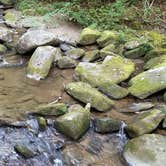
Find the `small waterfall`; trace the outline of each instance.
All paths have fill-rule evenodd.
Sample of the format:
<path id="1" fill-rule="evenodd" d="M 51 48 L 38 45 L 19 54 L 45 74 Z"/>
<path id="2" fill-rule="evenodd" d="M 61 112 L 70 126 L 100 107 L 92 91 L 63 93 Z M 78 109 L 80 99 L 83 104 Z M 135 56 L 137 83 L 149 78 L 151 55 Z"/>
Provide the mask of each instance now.
<path id="1" fill-rule="evenodd" d="M 119 138 L 119 142 L 118 147 L 117 147 L 120 152 L 122 152 L 124 146 L 127 142 L 127 140 L 128 140 L 124 130 L 126 125 L 122 120 L 120 129 L 117 135 Z"/>

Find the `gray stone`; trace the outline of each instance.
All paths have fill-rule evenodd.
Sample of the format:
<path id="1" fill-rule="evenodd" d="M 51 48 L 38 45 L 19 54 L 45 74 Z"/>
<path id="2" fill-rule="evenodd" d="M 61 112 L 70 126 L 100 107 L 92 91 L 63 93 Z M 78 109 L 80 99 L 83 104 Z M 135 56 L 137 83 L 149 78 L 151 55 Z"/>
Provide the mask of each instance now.
<path id="1" fill-rule="evenodd" d="M 83 49 L 77 48 L 73 48 L 75 49 L 71 49 L 65 52 L 65 55 L 71 58 L 76 60 L 79 59 L 84 56 L 85 52 Z"/>
<path id="2" fill-rule="evenodd" d="M 164 166 L 166 162 L 166 137 L 158 134 L 145 134 L 145 135 L 135 138 L 129 141 L 126 145 L 124 149 L 124 153 L 123 154 L 125 159 L 129 165 L 136 166 Z"/>
<path id="3" fill-rule="evenodd" d="M 99 57 L 99 50 L 94 50 L 90 51 L 87 51 L 81 61 L 86 62 L 92 62 L 98 59 Z"/>
<path id="4" fill-rule="evenodd" d="M 1 26 L 0 27 L 0 41 L 5 42 L 11 42 L 12 40 L 12 31 L 9 29 L 5 27 Z"/>

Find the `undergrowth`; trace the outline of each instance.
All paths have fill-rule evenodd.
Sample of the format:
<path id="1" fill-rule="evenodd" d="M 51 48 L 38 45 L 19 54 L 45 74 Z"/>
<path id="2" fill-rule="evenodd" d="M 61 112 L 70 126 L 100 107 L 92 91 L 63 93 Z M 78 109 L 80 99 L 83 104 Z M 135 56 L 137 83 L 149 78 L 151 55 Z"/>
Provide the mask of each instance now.
<path id="1" fill-rule="evenodd" d="M 24 14 L 31 15 L 44 15 L 46 14 L 51 15 L 56 13 L 60 13 L 65 15 L 70 19 L 68 20 L 74 21 L 80 24 L 85 27 L 88 26 L 101 29 L 124 29 L 126 21 L 125 23 L 126 16 L 129 21 L 134 22 L 137 26 L 137 28 L 141 28 L 139 27 L 140 22 L 147 23 L 160 24 L 164 20 L 165 12 L 161 12 L 160 8 L 154 5 L 155 1 L 145 0 L 139 1 L 141 0 L 113 0 L 115 1 L 109 0 L 73 0 L 69 1 L 47 0 L 18 0 L 17 6 L 19 10 L 23 11 Z M 130 12 L 130 8 L 133 9 L 133 5 L 137 5 L 138 7 L 134 6 L 134 10 Z"/>

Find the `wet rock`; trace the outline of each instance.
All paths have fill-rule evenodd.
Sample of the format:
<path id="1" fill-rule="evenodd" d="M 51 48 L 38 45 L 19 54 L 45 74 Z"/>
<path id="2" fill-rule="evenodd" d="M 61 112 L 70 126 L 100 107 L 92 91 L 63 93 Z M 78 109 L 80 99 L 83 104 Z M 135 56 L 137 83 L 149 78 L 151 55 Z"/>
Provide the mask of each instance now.
<path id="1" fill-rule="evenodd" d="M 134 64 L 131 60 L 118 56 L 107 56 L 103 62 L 102 64 L 94 63 L 83 62 L 79 63 L 75 70 L 75 79 L 78 80 L 90 83 L 92 86 L 97 87 L 102 84 L 105 83 L 120 83 L 120 82 L 125 80 L 134 72 L 135 68 Z"/>
<path id="2" fill-rule="evenodd" d="M 69 112 L 62 116 L 57 119 L 56 120 L 54 125 L 56 129 L 75 140 L 79 139 L 88 129 L 90 125 L 90 112 L 86 110 L 81 106 L 77 104 L 76 105 L 72 105 L 69 109 Z"/>
<path id="3" fill-rule="evenodd" d="M 138 98 L 143 99 L 149 96 L 154 93 L 166 88 L 166 67 L 157 67 L 159 68 L 152 69 L 144 72 L 138 75 L 131 79 L 129 83 L 132 86 L 129 88 L 129 92 L 134 96 Z"/>
<path id="4" fill-rule="evenodd" d="M 47 123 L 45 118 L 41 117 L 38 117 L 36 118 L 38 123 L 39 129 L 41 131 L 45 131 L 47 128 Z"/>
<path id="5" fill-rule="evenodd" d="M 144 58 L 146 61 L 151 59 L 152 58 L 158 57 L 164 55 L 166 55 L 166 49 L 162 48 L 156 48 L 154 49 L 153 49 L 147 53 L 144 57 Z"/>
<path id="6" fill-rule="evenodd" d="M 92 62 L 98 59 L 99 57 L 99 50 L 94 50 L 90 51 L 87 51 L 81 61 L 86 62 Z"/>
<path id="7" fill-rule="evenodd" d="M 111 83 L 104 83 L 98 86 L 98 88 L 99 90 L 108 96 L 114 99 L 120 99 L 126 97 L 128 94 L 128 90 L 124 88 L 119 86 L 119 85 Z"/>
<path id="8" fill-rule="evenodd" d="M 130 165 L 137 166 L 141 166 L 145 165 L 150 166 L 161 166 L 165 164 L 162 164 L 166 162 L 166 157 L 165 159 L 166 153 L 166 137 L 163 136 L 158 134 L 146 134 L 144 135 L 133 139 L 128 142 L 124 149 L 124 154 L 123 154 L 125 159 L 128 163 Z"/>
<path id="9" fill-rule="evenodd" d="M 5 10 L 5 14 L 3 18 L 5 20 L 5 24 L 6 24 L 11 27 L 17 28 L 21 27 L 21 26 L 19 22 L 19 21 L 21 18 L 22 17 L 22 13 L 19 11 L 14 10 L 16 9 L 10 9 L 6 11 Z"/>
<path id="10" fill-rule="evenodd" d="M 19 40 L 17 44 L 17 49 L 18 53 L 23 54 L 27 53 L 27 52 L 31 51 L 40 46 L 47 45 L 58 45 L 60 41 L 56 38 L 54 34 L 48 31 L 48 30 L 37 29 L 35 30 L 30 30 L 28 31 L 24 34 L 22 36 Z"/>
<path id="11" fill-rule="evenodd" d="M 76 49 L 72 49 L 65 52 L 65 55 L 73 59 L 77 59 L 75 60 L 79 59 L 84 56 L 85 52 L 84 50 L 79 48 L 74 48 Z"/>
<path id="12" fill-rule="evenodd" d="M 5 46 L 2 44 L 0 44 L 0 54 L 4 54 L 7 50 L 6 46 Z"/>
<path id="13" fill-rule="evenodd" d="M 77 64 L 75 60 L 69 57 L 65 56 L 63 57 L 57 61 L 57 66 L 61 69 L 63 69 L 74 68 L 76 65 Z"/>
<path id="14" fill-rule="evenodd" d="M 98 45 L 102 48 L 110 44 L 113 44 L 118 42 L 119 38 L 119 34 L 115 31 L 104 31 L 103 33 L 102 31 L 101 37 L 98 39 L 97 40 Z"/>
<path id="15" fill-rule="evenodd" d="M 124 51 L 123 55 L 128 58 L 138 58 L 145 55 L 148 51 L 152 50 L 154 48 L 148 43 L 145 43 L 141 44 L 137 47 L 133 49 L 128 51 Z"/>
<path id="16" fill-rule="evenodd" d="M 67 108 L 66 104 L 62 103 L 54 103 L 56 104 L 52 103 L 54 104 L 45 104 L 41 105 L 36 108 L 36 112 L 35 113 L 39 115 L 46 116 L 57 116 L 65 114 L 67 112 Z"/>
<path id="17" fill-rule="evenodd" d="M 12 40 L 12 31 L 5 27 L 1 26 L 0 27 L 0 41 L 5 42 L 11 42 Z"/>
<path id="18" fill-rule="evenodd" d="M 156 129 L 159 124 L 164 118 L 164 116 L 165 116 L 163 112 L 157 109 L 151 109 L 151 110 L 141 113 L 143 114 L 138 115 L 138 116 L 134 122 L 130 124 L 125 128 L 130 137 L 136 137 L 141 135 L 150 133 L 154 130 Z"/>
<path id="19" fill-rule="evenodd" d="M 159 67 L 157 66 L 162 66 L 163 65 L 164 66 L 165 65 L 166 67 L 165 63 L 166 65 L 166 55 L 161 56 L 157 57 L 151 59 L 148 61 L 147 62 L 144 66 L 145 71 L 146 70 L 156 68 L 156 66 Z"/>
<path id="20" fill-rule="evenodd" d="M 22 156 L 27 159 L 30 158 L 34 157 L 35 155 L 33 151 L 32 151 L 27 147 L 23 145 L 15 145 L 14 148 L 16 152 Z"/>
<path id="21" fill-rule="evenodd" d="M 60 49 L 64 52 L 68 51 L 75 48 L 75 47 L 67 43 L 61 43 L 60 45 Z"/>
<path id="22" fill-rule="evenodd" d="M 55 55 L 57 50 L 55 50 L 57 49 L 51 46 L 40 46 L 42 47 L 38 47 L 33 54 L 28 64 L 27 73 L 28 77 L 36 79 L 44 79 L 48 74 L 52 64 L 54 60 L 54 55 Z"/>
<path id="23" fill-rule="evenodd" d="M 142 111 L 147 110 L 155 106 L 156 105 L 150 102 L 143 102 L 141 103 L 133 103 L 129 105 L 128 105 L 125 107 L 119 109 L 120 112 L 132 112 L 130 113 L 138 112 Z"/>
<path id="24" fill-rule="evenodd" d="M 121 123 L 120 121 L 112 119 L 113 118 L 98 118 L 94 120 L 95 131 L 101 133 L 110 133 L 116 131 L 118 131 L 120 129 Z"/>
<path id="25" fill-rule="evenodd" d="M 91 28 L 87 28 L 83 29 L 83 30 L 80 35 L 80 39 L 79 43 L 82 45 L 87 45 L 96 43 L 96 40 L 100 37 L 101 33 L 99 31 L 90 29 Z"/>
<path id="26" fill-rule="evenodd" d="M 96 89 L 91 87 L 89 84 L 81 82 L 74 82 L 66 85 L 65 90 L 66 90 L 68 94 L 82 102 L 88 104 L 86 103 L 90 103 L 92 107 L 99 111 L 103 112 L 108 110 L 113 106 L 114 102 L 105 96 Z"/>

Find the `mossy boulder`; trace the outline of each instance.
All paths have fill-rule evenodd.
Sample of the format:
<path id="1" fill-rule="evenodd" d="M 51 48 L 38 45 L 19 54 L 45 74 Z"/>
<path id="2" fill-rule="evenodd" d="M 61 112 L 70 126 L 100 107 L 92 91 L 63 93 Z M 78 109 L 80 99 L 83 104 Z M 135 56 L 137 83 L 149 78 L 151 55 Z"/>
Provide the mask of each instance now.
<path id="1" fill-rule="evenodd" d="M 97 30 L 94 30 L 90 28 L 87 28 L 83 29 L 83 30 L 80 35 L 80 37 L 79 44 L 84 45 L 88 45 L 96 43 L 96 40 L 100 37 L 101 33 Z"/>
<path id="2" fill-rule="evenodd" d="M 35 152 L 34 154 L 33 150 L 30 149 L 26 146 L 22 145 L 17 144 L 19 145 L 15 145 L 14 148 L 16 152 L 22 156 L 27 159 L 31 158 L 35 156 Z"/>
<path id="3" fill-rule="evenodd" d="M 81 61 L 86 62 L 92 62 L 98 59 L 99 57 L 99 50 L 94 50 L 90 51 L 87 51 Z"/>
<path id="4" fill-rule="evenodd" d="M 129 124 L 125 129 L 130 137 L 136 137 L 141 135 L 150 133 L 154 130 L 156 129 L 160 122 L 164 119 L 165 115 L 163 112 L 157 109 L 153 109 L 149 110 L 138 115 L 138 116 L 133 123 Z"/>
<path id="5" fill-rule="evenodd" d="M 104 83 L 98 86 L 99 91 L 103 92 L 105 94 L 110 97 L 114 99 L 121 99 L 127 96 L 129 92 L 128 91 L 128 90 L 124 88 L 119 86 L 119 85 L 111 83 Z"/>
<path id="6" fill-rule="evenodd" d="M 166 55 L 166 49 L 162 48 L 157 48 L 153 49 L 147 53 L 144 57 L 145 60 L 147 61 L 153 58 L 158 57 L 164 55 Z"/>
<path id="7" fill-rule="evenodd" d="M 92 86 L 97 87 L 103 83 L 120 83 L 120 82 L 125 80 L 134 72 L 135 68 L 134 64 L 131 60 L 123 58 L 124 57 L 118 56 L 107 56 L 103 62 L 102 64 L 94 63 L 83 62 L 79 63 L 75 70 L 75 76 L 74 76 L 76 80 L 81 80 L 79 81 L 87 82 L 92 85 Z"/>
<path id="8" fill-rule="evenodd" d="M 9 43 L 10 42 L 12 41 L 12 36 L 13 32 L 9 29 L 5 27 L 1 26 L 0 27 L 0 41 Z"/>
<path id="9" fill-rule="evenodd" d="M 67 108 L 66 104 L 62 103 L 52 103 L 48 104 L 44 104 L 40 105 L 36 108 L 35 114 L 41 115 L 44 116 L 57 116 L 62 115 L 66 113 L 67 113 Z"/>
<path id="10" fill-rule="evenodd" d="M 166 65 L 166 55 L 162 55 L 164 56 L 161 56 L 153 58 L 146 62 L 145 66 L 144 64 L 144 69 L 146 70 L 155 68 L 159 66 L 163 66 L 161 65 L 166 66 L 165 63 Z"/>
<path id="11" fill-rule="evenodd" d="M 105 47 L 110 44 L 114 44 L 119 42 L 119 33 L 115 31 L 106 31 L 102 32 L 102 33 L 99 39 L 97 39 L 97 42 L 100 48 L 101 46 L 101 48 Z"/>
<path id="12" fill-rule="evenodd" d="M 145 43 L 141 44 L 137 47 L 131 50 L 127 50 L 123 52 L 123 55 L 128 58 L 138 58 L 145 55 L 148 51 L 152 50 L 154 48 L 148 43 Z"/>
<path id="13" fill-rule="evenodd" d="M 57 66 L 61 69 L 63 69 L 74 68 L 76 65 L 77 64 L 75 60 L 69 57 L 65 56 L 64 56 L 57 61 Z"/>
<path id="14" fill-rule="evenodd" d="M 80 101 L 87 104 L 88 103 L 90 103 L 92 107 L 101 112 L 109 110 L 114 104 L 114 102 L 107 97 L 101 93 L 96 89 L 91 87 L 89 84 L 82 82 L 74 82 L 66 85 L 65 89 L 68 94 Z"/>
<path id="15" fill-rule="evenodd" d="M 39 29 L 32 29 L 34 30 L 29 30 L 24 34 L 22 35 L 17 44 L 17 49 L 18 53 L 23 54 L 27 53 L 27 52 L 31 51 L 40 46 L 49 45 L 57 45 L 61 42 L 60 41 L 54 34 L 54 33 L 47 31 L 49 30 Z"/>
<path id="16" fill-rule="evenodd" d="M 2 54 L 6 53 L 7 49 L 7 47 L 2 44 L 0 44 L 0 54 Z"/>
<path id="17" fill-rule="evenodd" d="M 165 91 L 163 98 L 166 103 L 166 93 Z"/>
<path id="18" fill-rule="evenodd" d="M 69 108 L 69 112 L 66 114 L 56 119 L 55 124 L 54 122 L 54 127 L 60 132 L 70 137 L 75 140 L 79 139 L 88 129 L 90 125 L 90 113 L 89 111 L 85 109 L 81 106 L 77 104 L 74 105 L 73 105 Z"/>
<path id="19" fill-rule="evenodd" d="M 138 137 L 128 141 L 129 142 L 125 145 L 123 155 L 125 159 L 129 165 L 138 166 L 163 166 L 166 161 L 166 137 L 158 134 L 145 134 L 145 135 Z"/>
<path id="20" fill-rule="evenodd" d="M 45 118 L 41 117 L 38 117 L 36 118 L 38 123 L 39 129 L 41 131 L 45 131 L 47 128 L 47 123 Z"/>
<path id="21" fill-rule="evenodd" d="M 151 69 L 142 73 L 141 73 L 130 80 L 129 84 L 131 85 L 128 90 L 134 96 L 138 98 L 143 99 L 157 92 L 166 88 L 166 65 L 165 67 L 163 66 L 164 67 L 160 67 L 153 69 Z"/>
<path id="22" fill-rule="evenodd" d="M 101 133 L 109 133 L 114 132 L 119 130 L 121 125 L 121 121 L 115 120 L 111 118 L 96 118 L 94 121 L 94 123 L 95 131 Z"/>
<path id="23" fill-rule="evenodd" d="M 48 74 L 52 64 L 54 60 L 54 56 L 56 53 L 56 48 L 55 48 L 51 46 L 40 46 L 42 47 L 38 47 L 33 54 L 28 64 L 27 71 L 27 76 L 31 78 L 38 79 L 44 79 Z"/>
<path id="24" fill-rule="evenodd" d="M 79 48 L 74 48 L 76 49 L 72 49 L 65 52 L 65 55 L 73 59 L 79 59 L 84 56 L 85 52 L 83 49 Z"/>

